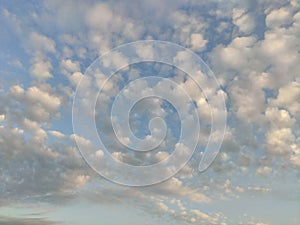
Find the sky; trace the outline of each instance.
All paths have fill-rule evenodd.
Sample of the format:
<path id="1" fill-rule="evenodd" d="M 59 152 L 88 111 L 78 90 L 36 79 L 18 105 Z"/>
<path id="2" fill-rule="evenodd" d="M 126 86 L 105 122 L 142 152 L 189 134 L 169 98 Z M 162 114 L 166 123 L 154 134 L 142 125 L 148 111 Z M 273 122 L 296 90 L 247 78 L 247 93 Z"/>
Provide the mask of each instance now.
<path id="1" fill-rule="evenodd" d="M 64 1 L 2 0 L 0 6 L 0 225 L 81 225 L 85 224 L 94 225 L 202 225 L 300 225 L 300 8 L 300 2 L 296 0 L 256 0 L 160 1 L 156 0 Z M 208 142 L 220 152 L 205 171 L 198 171 L 199 163 L 207 151 Z M 171 163 L 158 164 L 172 158 Z M 142 152 L 149 147 L 152 151 Z M 114 159 L 109 162 L 108 155 Z M 161 166 L 152 168 L 152 164 Z M 102 141 L 100 146 L 97 137 Z"/>

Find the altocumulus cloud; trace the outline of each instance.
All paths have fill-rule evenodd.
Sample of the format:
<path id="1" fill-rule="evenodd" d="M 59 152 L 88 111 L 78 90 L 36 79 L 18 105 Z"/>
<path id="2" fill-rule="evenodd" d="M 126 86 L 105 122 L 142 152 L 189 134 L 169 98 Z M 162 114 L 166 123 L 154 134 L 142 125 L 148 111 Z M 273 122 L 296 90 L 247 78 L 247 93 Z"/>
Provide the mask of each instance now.
<path id="1" fill-rule="evenodd" d="M 162 223 L 169 224 L 298 224 L 300 219 L 296 212 L 299 207 L 300 131 L 299 125 L 300 111 L 300 62 L 299 50 L 300 22 L 299 2 L 295 0 L 227 1 L 212 0 L 203 2 L 193 1 L 144 1 L 109 1 L 105 2 L 85 1 L 42 1 L 37 4 L 27 3 L 19 7 L 13 7 L 8 3 L 0 3 L 0 21 L 3 26 L 0 38 L 0 81 L 0 205 L 8 205 L 47 202 L 54 207 L 62 203 L 71 204 L 71 200 L 83 198 L 88 202 L 126 206 L 133 205 L 156 218 L 161 218 Z M 228 113 L 228 126 L 220 154 L 206 173 L 198 173 L 197 168 L 201 153 L 197 152 L 190 162 L 176 176 L 162 184 L 145 188 L 126 188 L 109 183 L 95 174 L 83 161 L 74 142 L 75 137 L 88 145 L 89 141 L 72 133 L 71 108 L 76 86 L 91 62 L 99 55 L 116 46 L 141 39 L 156 39 L 174 42 L 191 49 L 204 58 L 214 72 L 223 89 L 213 101 L 219 101 L 220 97 L 225 97 Z M 206 145 L 209 133 L 210 110 L 220 110 L 210 108 L 203 93 L 195 88 L 195 83 L 183 74 L 179 73 L 171 77 L 193 97 L 202 123 L 199 145 Z M 171 154 L 163 147 L 148 156 L 127 153 L 110 137 L 113 131 L 105 119 L 100 116 L 98 121 L 112 148 L 112 154 L 119 160 L 135 164 L 142 164 L 146 161 L 159 161 Z M 99 113 L 108 114 L 108 99 L 120 92 L 119 83 L 123 81 L 121 76 L 116 75 L 115 79 L 110 80 L 102 97 L 107 100 L 107 104 L 99 105 Z M 136 108 L 138 113 L 145 113 L 145 104 L 153 109 L 150 116 L 161 115 L 165 116 L 170 112 L 156 99 L 149 99 Z M 0 217 L 0 224 L 57 224 L 47 219 Z M 130 79 L 138 78 L 144 71 L 136 68 L 128 71 Z M 257 200 L 261 212 L 245 207 L 245 203 L 250 203 Z M 110 63 L 115 64 L 127 61 L 117 54 Z M 163 143 L 167 146 L 173 143 L 175 137 L 169 133 L 170 142 Z M 175 60 L 184 61 L 186 55 L 178 54 Z M 151 49 L 141 50 L 139 54 L 151 54 Z M 104 157 L 100 148 L 96 157 Z M 137 123 L 131 127 L 137 130 L 141 124 Z M 278 210 L 274 203 L 285 206 Z M 98 80 L 100 85 L 104 78 L 99 75 Z M 268 213 L 273 206 L 276 213 Z M 210 89 L 209 83 L 205 83 L 208 92 Z M 137 83 L 139 89 L 144 83 Z M 131 95 L 138 96 L 133 90 Z"/>

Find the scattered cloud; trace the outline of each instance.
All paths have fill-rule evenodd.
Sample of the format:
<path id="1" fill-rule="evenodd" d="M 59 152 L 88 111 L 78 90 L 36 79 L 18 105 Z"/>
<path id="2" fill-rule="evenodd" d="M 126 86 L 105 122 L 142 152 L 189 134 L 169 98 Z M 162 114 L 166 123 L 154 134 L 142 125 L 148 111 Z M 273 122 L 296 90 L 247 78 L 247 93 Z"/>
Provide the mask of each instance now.
<path id="1" fill-rule="evenodd" d="M 5 3 L 0 6 L 0 19 L 4 31 L 0 38 L 2 53 L 0 53 L 1 74 L 11 74 L 4 71 L 11 71 L 19 76 L 4 76 L 0 78 L 0 205 L 7 205 L 30 199 L 49 201 L 53 204 L 80 196 L 96 203 L 125 205 L 129 202 L 140 201 L 137 205 L 156 216 L 165 215 L 173 222 L 195 224 L 238 224 L 238 217 L 232 223 L 223 206 L 229 200 L 239 201 L 243 197 L 259 198 L 263 196 L 278 198 L 273 191 L 284 178 L 288 187 L 294 187 L 299 179 L 297 172 L 300 167 L 300 102 L 299 57 L 300 45 L 300 6 L 297 0 L 234 1 L 224 2 L 217 0 L 202 2 L 192 0 L 183 2 L 177 1 L 145 1 L 142 5 L 139 1 L 88 2 L 70 1 L 42 1 L 34 8 L 31 3 L 24 4 L 24 11 Z M 189 48 L 202 56 L 214 72 L 222 90 L 217 91 L 199 72 L 198 77 L 204 89 L 198 89 L 195 81 L 182 73 L 173 71 L 172 79 L 193 98 L 201 123 L 200 146 L 192 160 L 176 176 L 161 184 L 144 188 L 122 188 L 115 185 L 104 187 L 107 183 L 85 164 L 75 144 L 75 140 L 88 148 L 94 143 L 72 132 L 71 107 L 76 88 L 88 66 L 101 54 L 116 46 L 141 39 L 155 39 L 173 42 Z M 113 129 L 107 118 L 111 101 L 124 88 L 124 84 L 146 74 L 148 69 L 131 66 L 124 69 L 128 74 L 116 73 L 114 78 L 108 81 L 100 96 L 104 104 L 97 104 L 97 122 L 105 140 L 109 144 L 113 156 L 122 162 L 139 165 L 163 160 L 171 154 L 170 147 L 176 140 L 175 128 L 167 134 L 168 140 L 152 152 L 146 155 L 131 153 L 112 137 Z M 208 98 L 217 105 L 223 97 L 228 111 L 227 128 L 220 154 L 210 168 L 203 175 L 197 172 L 198 161 L 202 157 L 201 151 L 209 137 L 212 111 L 217 122 L 222 120 L 220 109 L 209 104 Z M 137 104 L 131 117 L 133 121 L 131 129 L 138 135 L 142 127 L 146 131 L 149 118 L 160 116 L 172 122 L 179 120 L 170 107 L 165 107 L 166 103 L 157 99 L 149 99 Z M 186 103 L 179 90 L 159 83 L 151 88 L 142 82 L 136 82 L 126 89 L 128 98 L 138 97 L 143 93 L 152 93 L 162 87 L 170 99 L 177 97 L 179 108 L 183 109 Z M 0 224 L 58 224 L 46 219 L 0 217 Z M 105 60 L 104 64 L 112 68 L 127 64 L 128 59 L 117 52 L 113 58 Z M 98 88 L 106 77 L 100 73 L 95 73 L 95 80 L 86 80 L 87 97 L 96 94 L 88 88 L 94 83 Z M 250 215 L 241 224 L 276 224 L 276 218 L 269 223 L 260 213 L 257 219 Z M 193 66 L 185 51 L 174 56 L 174 61 L 186 66 Z M 151 57 L 155 54 L 151 48 L 137 49 L 137 55 Z M 103 161 L 104 149 L 97 149 L 92 156 Z M 155 64 L 157 74 L 167 74 L 170 70 Z M 99 190 L 91 189 L 93 182 L 101 184 Z M 130 143 L 130 139 L 123 134 L 124 143 Z M 225 211 L 209 210 L 215 206 Z M 120 134 L 125 130 L 121 125 Z"/>

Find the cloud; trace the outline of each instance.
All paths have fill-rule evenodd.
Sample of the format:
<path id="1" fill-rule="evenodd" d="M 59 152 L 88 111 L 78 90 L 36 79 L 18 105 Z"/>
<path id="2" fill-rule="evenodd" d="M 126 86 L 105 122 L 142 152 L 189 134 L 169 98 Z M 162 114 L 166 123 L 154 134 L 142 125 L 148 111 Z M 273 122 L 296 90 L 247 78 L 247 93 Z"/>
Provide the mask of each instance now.
<path id="1" fill-rule="evenodd" d="M 297 178 L 294 174 L 300 166 L 299 119 L 300 98 L 299 75 L 299 48 L 300 22 L 299 3 L 295 1 L 231 1 L 225 4 L 217 0 L 206 2 L 145 1 L 142 5 L 136 1 L 92 2 L 73 2 L 47 1 L 27 11 L 32 13 L 20 13 L 14 9 L 1 9 L 1 19 L 9 39 L 16 40 L 0 56 L 1 62 L 9 58 L 15 68 L 22 63 L 18 77 L 1 78 L 0 97 L 0 175 L 1 185 L 0 192 L 1 204 L 5 205 L 26 199 L 57 202 L 80 196 L 105 204 L 133 202 L 155 216 L 162 215 L 169 218 L 177 224 L 181 222 L 199 224 L 228 224 L 227 215 L 211 212 L 205 208 L 210 204 L 221 205 L 227 200 L 238 199 L 244 196 L 260 197 L 261 193 L 277 198 L 271 191 L 277 185 L 276 181 L 268 182 L 275 177 L 285 176 Z M 95 182 L 104 183 L 83 161 L 74 145 L 74 138 L 87 147 L 91 142 L 76 134 L 70 134 L 70 107 L 75 88 L 88 65 L 100 54 L 115 46 L 140 39 L 156 39 L 174 42 L 201 53 L 206 62 L 210 65 L 222 87 L 219 93 L 205 79 L 199 78 L 206 90 L 198 90 L 193 80 L 183 75 L 171 77 L 194 98 L 201 121 L 201 137 L 199 144 L 204 146 L 209 136 L 211 111 L 219 113 L 218 109 L 210 106 L 203 91 L 216 96 L 211 100 L 217 104 L 223 96 L 228 110 L 228 127 L 220 154 L 213 165 L 203 175 L 196 172 L 201 153 L 197 152 L 190 164 L 174 177 L 166 182 L 143 189 L 124 189 L 114 185 L 93 190 L 89 184 Z M 112 130 L 105 117 L 99 116 L 98 121 L 115 157 L 127 163 L 140 164 L 165 159 L 171 152 L 168 148 L 175 138 L 172 133 L 167 134 L 170 139 L 154 152 L 145 156 L 130 154 L 111 138 Z M 108 83 L 103 93 L 104 104 L 98 104 L 99 112 L 107 114 L 111 98 L 121 90 L 122 75 Z M 161 107 L 162 102 L 155 100 L 147 100 L 135 108 L 135 112 L 142 114 L 151 108 L 149 116 L 158 115 L 166 118 L 171 111 Z M 0 223 L 7 224 L 53 224 L 43 220 L 21 221 L 17 218 L 1 218 Z M 114 67 L 127 63 L 127 59 L 118 53 L 113 58 L 105 61 L 106 65 Z M 141 91 L 151 92 L 140 82 L 129 91 L 128 97 L 140 96 Z M 97 73 L 95 79 L 86 82 L 86 91 L 91 84 L 101 85 L 105 77 Z M 146 70 L 129 71 L 131 80 L 141 76 Z M 183 51 L 174 58 L 179 61 L 190 63 Z M 175 88 L 169 95 L 178 98 L 182 107 L 184 102 Z M 103 160 L 104 149 L 97 149 L 93 156 Z M 153 50 L 141 48 L 137 53 L 151 56 Z M 142 121 L 133 121 L 132 129 L 138 132 Z M 259 220 L 250 219 L 243 224 L 258 224 Z M 17 59 L 6 56 L 6 52 L 18 55 Z M 246 185 L 242 181 L 248 179 L 254 184 Z M 164 91 L 171 88 L 162 85 Z M 4 39 L 4 45 L 11 42 Z M 260 186 L 263 181 L 267 186 Z M 88 96 L 95 94 L 92 90 Z M 217 116 L 216 120 L 223 119 Z"/>
<path id="2" fill-rule="evenodd" d="M 60 65 L 61 69 L 62 67 L 62 72 L 65 74 L 73 73 L 78 72 L 80 72 L 80 67 L 79 62 L 75 61 L 73 61 L 70 59 L 63 59 Z"/>
<path id="3" fill-rule="evenodd" d="M 58 138 L 64 138 L 65 136 L 66 135 L 58 131 L 53 130 L 49 130 L 51 131 L 48 131 L 48 133 Z"/>
<path id="4" fill-rule="evenodd" d="M 0 215 L 0 223 L 3 225 L 50 225 L 61 224 L 60 222 L 56 222 L 49 220 L 45 218 L 26 218 L 8 217 L 1 217 Z"/>
<path id="5" fill-rule="evenodd" d="M 258 174 L 262 176 L 267 176 L 272 172 L 272 168 L 265 166 L 263 167 L 258 167 L 256 171 L 257 173 Z"/>
<path id="6" fill-rule="evenodd" d="M 265 112 L 266 118 L 267 119 L 274 124 L 271 125 L 275 126 L 280 127 L 292 127 L 294 126 L 296 122 L 295 118 L 291 117 L 290 113 L 286 110 L 285 109 L 281 109 L 274 107 L 270 107 L 272 108 L 267 108 Z"/>
<path id="7" fill-rule="evenodd" d="M 32 86 L 26 89 L 19 85 L 13 85 L 6 94 L 1 96 L 0 107 L 2 120 L 0 126 L 0 139 L 1 147 L 0 170 L 4 172 L 0 174 L 1 184 L 0 195 L 2 200 L 1 203 L 7 205 L 15 203 L 17 200 L 21 201 L 39 196 L 42 198 L 50 195 L 55 196 L 64 194 L 70 197 L 70 191 L 76 188 L 80 188 L 88 182 L 89 178 L 89 173 L 72 142 L 61 133 L 53 130 L 48 132 L 46 127 L 50 126 L 52 115 L 58 112 L 61 102 L 52 88 L 46 85 L 40 87 Z M 53 142 L 48 142 L 48 133 L 58 138 Z M 40 111 L 46 113 L 45 116 L 39 116 L 44 114 L 36 113 Z M 31 110 L 35 107 L 35 111 Z"/>
<path id="8" fill-rule="evenodd" d="M 87 25 L 93 28 L 100 29 L 107 29 L 114 24 L 115 24 L 116 20 L 118 20 L 110 8 L 109 5 L 102 3 L 98 3 L 100 4 L 97 4 L 88 11 L 90 12 L 86 15 L 86 19 Z"/>
<path id="9" fill-rule="evenodd" d="M 291 129 L 289 128 L 281 128 L 283 129 L 273 130 L 269 131 L 266 135 L 266 139 L 268 151 L 275 154 L 287 154 L 291 152 L 291 146 L 295 141 L 295 137 L 293 134 Z"/>
<path id="10" fill-rule="evenodd" d="M 292 11 L 290 7 L 280 7 L 282 8 L 277 8 L 268 13 L 266 17 L 266 23 L 267 27 L 271 28 L 285 26 L 285 25 L 289 25 L 292 21 Z"/>
<path id="11" fill-rule="evenodd" d="M 55 195 L 56 194 L 67 192 L 77 186 L 78 188 L 88 181 L 88 171 L 83 162 L 76 149 L 62 145 L 64 144 L 56 144 L 52 146 L 46 146 L 44 138 L 40 139 L 37 133 L 33 133 L 33 137 L 28 137 L 29 134 L 20 129 L 15 128 L 11 128 L 0 126 L 1 148 L 1 164 L 0 169 L 6 172 L 1 174 L 2 186 L 0 194 L 2 199 L 9 203 L 12 203 L 18 199 L 30 198 L 31 196 L 51 194 Z"/>
<path id="12" fill-rule="evenodd" d="M 298 119 L 300 118 L 300 104 L 298 100 L 299 100 L 300 96 L 300 83 L 296 82 L 292 82 L 288 84 L 279 88 L 278 92 L 278 96 L 274 99 L 270 99 L 270 105 L 279 107 L 283 107 L 287 109 L 290 113 Z"/>
<path id="13" fill-rule="evenodd" d="M 53 53 L 56 51 L 55 48 L 55 42 L 48 37 L 44 35 L 40 34 L 36 32 L 32 32 L 29 37 L 29 41 L 32 49 L 36 51 L 38 53 L 46 53 L 50 52 Z"/>
<path id="14" fill-rule="evenodd" d="M 233 22 L 238 28 L 241 33 L 246 34 L 250 34 L 254 29 L 256 25 L 255 22 L 254 15 L 250 13 L 245 11 L 245 9 L 238 9 L 238 8 L 233 10 L 232 15 Z"/>
<path id="15" fill-rule="evenodd" d="M 47 61 L 42 61 L 38 60 L 31 66 L 30 70 L 30 74 L 31 72 L 32 76 L 38 79 L 43 80 L 53 77 L 53 74 L 52 76 L 51 71 L 52 67 L 51 62 Z"/>
<path id="16" fill-rule="evenodd" d="M 26 51 L 33 56 L 31 62 L 32 64 L 30 68 L 30 72 L 33 77 L 41 81 L 46 80 L 54 76 L 51 74 L 52 66 L 51 62 L 48 56 L 49 53 L 53 53 L 52 54 L 56 52 L 55 43 L 53 40 L 46 36 L 38 33 L 36 32 L 31 32 L 27 41 L 25 38 L 26 47 Z"/>
<path id="17" fill-rule="evenodd" d="M 166 194 L 178 196 L 186 197 L 192 201 L 197 202 L 206 202 L 206 203 L 211 201 L 211 199 L 203 194 L 199 192 L 196 192 L 192 189 L 187 186 L 183 185 L 185 184 L 177 178 L 171 178 L 171 179 L 153 188 L 153 190 L 150 189 L 150 191 L 153 191 L 154 190 L 155 193 L 162 195 Z"/>
<path id="18" fill-rule="evenodd" d="M 200 34 L 192 34 L 191 37 L 191 49 L 197 51 L 204 49 L 208 41 L 204 39 L 202 35 Z"/>
<path id="19" fill-rule="evenodd" d="M 299 146 L 295 145 L 290 146 L 292 147 L 293 152 L 290 157 L 290 162 L 291 160 L 292 165 L 299 168 L 300 166 L 300 150 L 299 145 L 297 145 Z"/>
<path id="20" fill-rule="evenodd" d="M 10 94 L 14 99 L 15 103 L 19 103 L 19 105 L 23 105 L 25 108 L 24 112 L 22 112 L 26 114 L 23 116 L 28 116 L 29 119 L 39 122 L 45 122 L 52 118 L 57 117 L 59 113 L 59 110 L 61 105 L 61 101 L 60 96 L 57 95 L 52 87 L 48 85 L 44 85 L 39 87 L 35 86 L 28 87 L 26 91 L 19 85 L 15 85 L 10 88 Z"/>

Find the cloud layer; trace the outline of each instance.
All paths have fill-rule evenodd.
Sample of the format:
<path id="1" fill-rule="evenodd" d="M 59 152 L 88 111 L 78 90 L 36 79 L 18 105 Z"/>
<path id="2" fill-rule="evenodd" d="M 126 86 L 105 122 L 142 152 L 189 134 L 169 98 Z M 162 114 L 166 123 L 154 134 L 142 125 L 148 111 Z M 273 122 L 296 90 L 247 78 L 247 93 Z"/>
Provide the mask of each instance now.
<path id="1" fill-rule="evenodd" d="M 192 0 L 187 2 L 173 1 L 146 1 L 142 4 L 138 1 L 87 2 L 73 1 L 43 1 L 38 4 L 27 3 L 23 6 L 13 7 L 8 3 L 0 5 L 0 20 L 3 25 L 3 33 L 0 37 L 0 64 L 0 205 L 13 205 L 17 202 L 36 201 L 49 202 L 53 205 L 82 197 L 103 204 L 113 203 L 123 205 L 137 201 L 144 203 L 133 203 L 155 217 L 168 217 L 166 224 L 278 224 L 276 214 L 273 219 L 267 216 L 268 209 L 263 209 L 266 215 L 262 215 L 254 210 L 239 211 L 235 214 L 227 210 L 226 203 L 234 201 L 236 205 L 247 204 L 249 199 L 273 199 L 276 203 L 285 202 L 287 208 L 282 210 L 286 224 L 298 224 L 299 216 L 293 214 L 295 207 L 287 203 L 291 199 L 299 203 L 300 133 L 300 65 L 299 46 L 300 26 L 300 6 L 297 0 L 232 1 L 224 2 L 217 0 L 202 2 Z M 212 101 L 218 102 L 224 96 L 228 113 L 228 125 L 220 153 L 210 168 L 204 173 L 198 173 L 197 167 L 202 155 L 200 148 L 189 163 L 174 177 L 164 183 L 141 189 L 120 187 L 109 183 L 98 175 L 86 165 L 77 148 L 74 139 L 79 139 L 84 145 L 89 145 L 91 141 L 72 133 L 71 110 L 76 87 L 88 67 L 96 57 L 121 44 L 144 39 L 154 39 L 174 42 L 190 49 L 202 57 L 214 72 L 222 89 Z M 168 146 L 175 143 L 177 129 L 172 129 L 167 135 L 169 139 L 153 153 L 146 155 L 130 153 L 112 138 L 113 131 L 104 116 L 108 114 L 111 98 L 117 94 L 128 80 L 133 80 L 147 74 L 147 66 L 131 66 L 115 74 L 114 78 L 107 83 L 104 93 L 100 96 L 105 104 L 99 104 L 98 127 L 112 151 L 112 155 L 120 161 L 140 165 L 162 160 L 170 154 Z M 194 81 L 181 72 L 157 64 L 148 68 L 148 73 L 172 74 L 172 80 L 185 89 L 195 102 L 202 125 L 198 146 L 204 147 L 209 137 L 211 110 L 220 116 L 219 109 L 210 106 L 204 93 L 214 92 L 209 83 L 202 80 L 206 90 L 196 89 Z M 170 106 L 155 98 L 139 103 L 131 117 L 132 121 L 131 128 L 138 134 L 148 124 L 140 122 L 134 118 L 145 119 L 159 115 L 165 117 L 174 124 L 178 119 Z M 29 219 L 20 221 L 16 218 L 0 217 L 0 224 L 56 224 L 47 220 Z M 121 55 L 116 55 L 106 64 L 115 66 L 127 61 Z M 129 93 L 138 97 L 141 93 L 133 90 L 148 90 L 144 83 L 137 83 Z M 105 77 L 98 73 L 96 85 L 102 84 Z M 151 49 L 141 49 L 139 54 L 152 55 Z M 176 56 L 175 60 L 185 62 L 183 53 Z M 95 155 L 103 158 L 103 151 L 99 148 Z M 145 106 L 151 108 L 150 112 L 145 111 Z M 174 89 L 173 97 L 178 95 Z M 281 182 L 287 183 L 283 188 Z M 215 120 L 222 118 L 216 115 Z M 92 188 L 94 183 L 97 189 Z"/>

